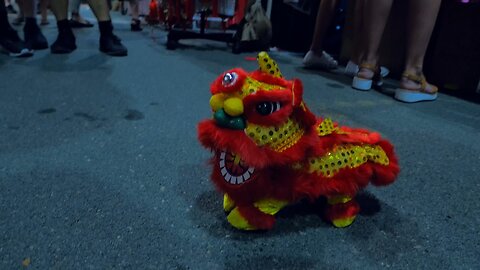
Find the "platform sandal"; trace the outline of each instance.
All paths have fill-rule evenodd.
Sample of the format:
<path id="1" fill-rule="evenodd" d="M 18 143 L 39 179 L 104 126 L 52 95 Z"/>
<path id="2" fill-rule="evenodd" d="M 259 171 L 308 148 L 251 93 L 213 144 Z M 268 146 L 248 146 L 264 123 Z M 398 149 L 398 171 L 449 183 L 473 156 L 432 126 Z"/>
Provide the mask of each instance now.
<path id="1" fill-rule="evenodd" d="M 370 64 L 362 63 L 359 67 L 359 71 L 358 71 L 356 76 L 354 76 L 352 84 L 352 88 L 363 91 L 367 91 L 369 90 L 374 86 L 380 87 L 383 83 L 383 79 L 380 72 L 380 68 L 378 66 Z M 361 69 L 366 69 L 372 72 L 373 73 L 373 77 L 371 78 L 367 78 L 359 76 L 359 73 L 363 70 Z"/>
<path id="2" fill-rule="evenodd" d="M 425 76 L 422 74 L 418 75 L 405 72 L 402 75 L 402 80 L 406 79 L 411 81 L 417 85 L 415 88 L 407 87 L 404 85 L 399 88 L 395 90 L 395 99 L 408 103 L 411 103 L 423 101 L 434 101 L 437 97 L 438 88 L 436 86 L 429 84 L 426 80 Z"/>

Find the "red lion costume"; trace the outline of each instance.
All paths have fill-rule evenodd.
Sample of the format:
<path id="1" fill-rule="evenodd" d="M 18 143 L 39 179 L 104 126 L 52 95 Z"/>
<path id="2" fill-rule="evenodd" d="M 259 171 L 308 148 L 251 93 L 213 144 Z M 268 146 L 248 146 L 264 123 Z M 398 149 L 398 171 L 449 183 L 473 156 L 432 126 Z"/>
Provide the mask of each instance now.
<path id="1" fill-rule="evenodd" d="M 398 163 L 391 144 L 376 133 L 365 130 L 339 126 L 328 119 L 316 118 L 308 109 L 302 99 L 302 83 L 298 80 L 291 81 L 283 79 L 277 65 L 264 51 L 258 54 L 259 70 L 249 73 L 237 68 L 224 73 L 213 82 L 211 89 L 212 96 L 210 102 L 214 114 L 213 119 L 202 121 L 198 127 L 198 136 L 201 144 L 215 153 L 212 160 L 213 170 L 211 178 L 217 187 L 224 195 L 224 209 L 228 214 L 227 219 L 235 228 L 247 230 L 271 229 L 275 221 L 274 215 L 285 206 L 305 198 L 314 200 L 320 196 L 326 196 L 328 204 L 325 216 L 337 227 L 346 227 L 352 223 L 359 211 L 359 205 L 354 199 L 356 193 L 370 183 L 378 186 L 393 183 L 399 171 Z"/>

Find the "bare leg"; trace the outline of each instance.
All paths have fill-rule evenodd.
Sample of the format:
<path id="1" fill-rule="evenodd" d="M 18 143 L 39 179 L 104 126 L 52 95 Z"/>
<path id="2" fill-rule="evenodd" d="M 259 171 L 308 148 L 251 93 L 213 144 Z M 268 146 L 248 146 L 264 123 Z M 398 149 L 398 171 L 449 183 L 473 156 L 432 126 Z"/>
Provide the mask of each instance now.
<path id="1" fill-rule="evenodd" d="M 318 9 L 312 43 L 309 49 L 318 55 L 322 55 L 323 45 L 323 40 L 330 24 L 335 13 L 335 9 L 339 1 L 340 0 L 323 0 L 320 4 Z"/>
<path id="2" fill-rule="evenodd" d="M 409 12 L 407 26 L 407 38 L 405 72 L 416 74 L 422 72 L 425 53 L 433 30 L 441 2 L 441 0 L 418 0 L 412 1 L 409 2 Z"/>
<path id="3" fill-rule="evenodd" d="M 48 24 L 48 20 L 47 18 L 48 12 L 48 8 L 49 0 L 40 0 L 41 19 L 41 24 Z"/>
<path id="4" fill-rule="evenodd" d="M 130 6 L 132 19 L 131 20 L 131 31 L 142 31 L 141 24 L 141 22 L 139 18 L 139 7 L 138 0 L 130 0 L 129 3 Z"/>
<path id="5" fill-rule="evenodd" d="M 19 8 L 19 11 L 16 17 L 12 23 L 14 25 L 19 25 L 23 23 L 24 19 L 23 4 L 24 0 L 17 0 L 16 2 Z"/>
<path id="6" fill-rule="evenodd" d="M 433 100 L 437 98 L 437 87 L 428 83 L 423 75 L 423 64 L 426 51 L 435 23 L 440 6 L 442 0 L 417 0 L 409 2 L 409 15 L 407 25 L 407 46 L 405 64 L 405 69 L 400 82 L 400 88 L 396 90 L 395 98 L 405 102 L 413 102 Z"/>
<path id="7" fill-rule="evenodd" d="M 36 1 L 34 0 L 23 0 L 22 6 L 23 10 L 23 13 L 26 18 L 35 18 L 36 12 Z"/>
<path id="8" fill-rule="evenodd" d="M 310 68 L 331 69 L 335 69 L 338 65 L 337 61 L 331 56 L 327 53 L 323 51 L 323 40 L 333 17 L 335 13 L 335 9 L 339 1 L 340 0 L 323 0 L 320 4 L 317 14 L 314 32 L 310 49 L 305 56 L 303 60 L 303 66 Z"/>
<path id="9" fill-rule="evenodd" d="M 353 48 L 351 57 L 351 61 L 358 65 L 360 64 L 363 57 L 364 45 L 361 38 L 364 34 L 364 28 L 365 30 L 364 21 L 364 12 L 365 0 L 356 0 L 354 3 L 355 7 L 354 8 L 353 31 Z"/>
<path id="10" fill-rule="evenodd" d="M 138 20 L 139 18 L 139 5 L 138 0 L 130 0 L 129 3 L 131 11 L 131 15 L 133 20 Z"/>
<path id="11" fill-rule="evenodd" d="M 106 21 L 110 21 L 109 8 L 108 4 L 106 0 L 88 0 L 88 2 L 97 19 L 99 22 Z"/>
<path id="12" fill-rule="evenodd" d="M 363 17 L 364 21 L 362 32 L 363 31 L 364 40 L 361 46 L 363 49 L 363 58 L 360 62 L 360 67 L 352 83 L 352 87 L 359 90 L 370 90 L 373 85 L 381 86 L 382 82 L 382 79 L 380 75 L 380 70 L 378 66 L 379 48 L 383 34 L 388 18 L 393 2 L 393 0 L 384 0 L 380 1 L 374 0 L 365 0 Z"/>
<path id="13" fill-rule="evenodd" d="M 56 18 L 57 22 L 60 21 L 67 20 L 68 16 L 68 0 L 53 0 L 51 3 L 51 9 L 54 14 Z"/>
<path id="14" fill-rule="evenodd" d="M 364 14 L 363 16 L 365 25 L 364 32 L 364 40 L 363 47 L 365 50 L 365 54 L 362 62 L 376 66 L 378 61 L 378 52 L 381 40 L 385 26 L 394 0 L 384 0 L 380 1 L 374 0 L 365 0 Z"/>

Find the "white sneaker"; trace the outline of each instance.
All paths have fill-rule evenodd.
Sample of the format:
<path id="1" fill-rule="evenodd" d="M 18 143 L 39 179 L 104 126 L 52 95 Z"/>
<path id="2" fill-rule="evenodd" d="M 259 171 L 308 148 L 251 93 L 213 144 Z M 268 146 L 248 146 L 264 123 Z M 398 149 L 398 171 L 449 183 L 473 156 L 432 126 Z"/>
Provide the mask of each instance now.
<path id="1" fill-rule="evenodd" d="M 359 70 L 359 66 L 352 61 L 350 59 L 345 67 L 344 74 L 349 77 L 355 77 Z M 383 66 L 381 66 L 380 69 L 380 74 L 384 79 L 390 73 L 389 69 Z"/>
<path id="2" fill-rule="evenodd" d="M 322 55 L 320 56 L 316 55 L 312 50 L 308 51 L 303 60 L 303 65 L 306 67 L 310 68 L 329 69 L 329 70 L 337 68 L 338 64 L 338 63 L 334 58 L 324 51 L 322 51 Z"/>

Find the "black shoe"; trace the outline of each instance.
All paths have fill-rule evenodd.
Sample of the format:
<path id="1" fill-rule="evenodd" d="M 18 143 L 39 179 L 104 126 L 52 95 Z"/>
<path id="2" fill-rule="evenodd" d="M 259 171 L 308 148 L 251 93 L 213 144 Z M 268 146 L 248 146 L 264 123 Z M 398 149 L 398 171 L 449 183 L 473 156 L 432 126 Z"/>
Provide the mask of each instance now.
<path id="1" fill-rule="evenodd" d="M 132 19 L 131 26 L 131 31 L 137 32 L 138 31 L 142 31 L 141 25 L 141 21 L 138 19 Z"/>
<path id="2" fill-rule="evenodd" d="M 21 40 L 15 30 L 11 29 L 8 29 L 5 34 L 1 35 L 0 36 L 0 47 L 4 49 L 10 56 L 17 57 L 29 57 L 33 55 L 33 51 L 31 49 L 27 48 L 26 44 Z"/>
<path id="3" fill-rule="evenodd" d="M 17 14 L 17 12 L 12 5 L 7 5 L 6 8 L 7 13 L 12 14 Z"/>
<path id="4" fill-rule="evenodd" d="M 48 43 L 45 37 L 42 33 L 36 22 L 35 23 L 31 23 L 27 22 L 24 27 L 24 32 L 25 44 L 26 44 L 28 48 L 36 50 L 48 49 Z"/>
<path id="5" fill-rule="evenodd" d="M 122 45 L 121 41 L 118 37 L 113 34 L 106 34 L 100 36 L 100 51 L 112 56 L 127 56 L 128 52 L 127 48 Z"/>
<path id="6" fill-rule="evenodd" d="M 60 31 L 56 40 L 50 47 L 52 55 L 53 54 L 65 54 L 70 53 L 76 49 L 76 40 L 71 29 L 66 29 L 68 30 L 64 30 Z"/>

